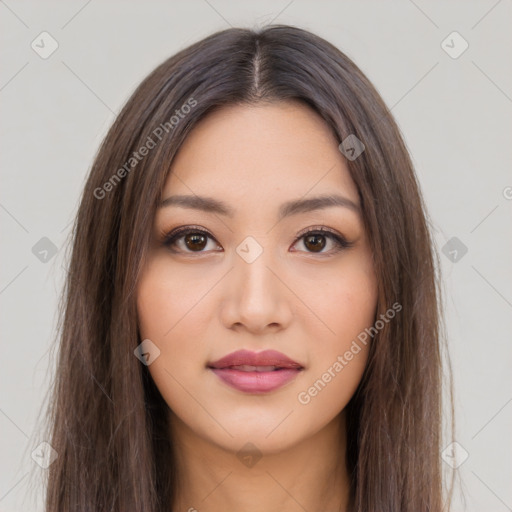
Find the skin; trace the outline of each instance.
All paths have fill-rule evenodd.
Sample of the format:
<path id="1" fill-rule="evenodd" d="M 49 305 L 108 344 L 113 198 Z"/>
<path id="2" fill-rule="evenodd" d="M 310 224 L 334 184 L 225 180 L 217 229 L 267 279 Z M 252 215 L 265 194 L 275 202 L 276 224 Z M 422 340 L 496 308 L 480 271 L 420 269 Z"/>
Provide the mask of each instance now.
<path id="1" fill-rule="evenodd" d="M 234 211 L 233 217 L 173 205 L 160 208 L 155 216 L 153 241 L 138 285 L 137 306 L 141 339 L 150 339 L 161 353 L 147 368 L 169 407 L 172 440 L 176 447 L 180 482 L 176 510 L 269 512 L 346 510 L 348 494 L 348 476 L 344 461 L 346 436 L 344 409 L 358 386 L 367 360 L 368 344 L 305 405 L 297 399 L 347 351 L 359 333 L 374 323 L 377 300 L 377 283 L 370 249 L 360 213 L 340 205 L 296 214 L 278 221 L 278 207 L 286 201 L 336 193 L 359 205 L 358 194 L 336 140 L 322 119 L 310 108 L 296 101 L 250 106 L 228 106 L 210 114 L 194 127 L 174 160 L 161 199 L 177 194 L 208 196 L 228 204 Z M 304 367 L 294 380 L 274 391 L 259 395 L 232 389 L 207 368 L 207 364 L 239 349 L 280 351 Z M 339 251 L 333 239 L 319 237 L 326 246 L 318 253 L 297 234 L 324 226 L 342 234 L 353 246 Z M 173 250 L 162 243 L 166 233 L 180 226 L 196 226 L 213 235 L 200 246 L 186 246 L 187 235 L 176 241 Z M 235 250 L 250 235 L 264 251 L 250 264 Z M 237 455 L 249 441 L 262 457 L 252 467 Z"/>

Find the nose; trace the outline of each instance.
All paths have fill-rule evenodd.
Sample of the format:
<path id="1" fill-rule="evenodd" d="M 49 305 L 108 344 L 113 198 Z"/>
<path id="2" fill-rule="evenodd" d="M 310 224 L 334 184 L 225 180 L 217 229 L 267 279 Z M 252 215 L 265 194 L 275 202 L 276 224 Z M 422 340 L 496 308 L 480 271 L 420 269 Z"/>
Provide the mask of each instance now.
<path id="1" fill-rule="evenodd" d="M 228 328 L 241 331 L 245 329 L 254 334 L 262 334 L 266 332 L 277 332 L 285 328 L 290 324 L 293 315 L 291 302 L 293 295 L 286 285 L 286 278 L 273 258 L 270 250 L 265 249 L 254 261 L 247 260 L 237 254 L 234 256 L 232 269 L 226 277 L 223 292 L 221 314 L 222 323 Z"/>

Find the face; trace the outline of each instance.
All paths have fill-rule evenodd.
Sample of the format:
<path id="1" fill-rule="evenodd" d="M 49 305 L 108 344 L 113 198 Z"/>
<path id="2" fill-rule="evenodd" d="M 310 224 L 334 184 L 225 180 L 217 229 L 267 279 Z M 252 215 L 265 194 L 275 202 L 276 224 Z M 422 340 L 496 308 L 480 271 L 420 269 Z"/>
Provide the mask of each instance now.
<path id="1" fill-rule="evenodd" d="M 153 224 L 153 242 L 138 285 L 137 306 L 141 340 L 151 339 L 150 352 L 159 353 L 147 368 L 168 405 L 175 432 L 234 451 L 250 441 L 262 452 L 272 453 L 308 439 L 337 420 L 357 387 L 367 361 L 368 347 L 356 337 L 373 324 L 378 292 L 370 248 L 361 217 L 358 194 L 336 140 L 323 121 L 312 109 L 294 101 L 255 106 L 230 106 L 209 114 L 195 127 L 174 159 Z M 311 200 L 325 196 L 340 196 L 337 204 Z"/>

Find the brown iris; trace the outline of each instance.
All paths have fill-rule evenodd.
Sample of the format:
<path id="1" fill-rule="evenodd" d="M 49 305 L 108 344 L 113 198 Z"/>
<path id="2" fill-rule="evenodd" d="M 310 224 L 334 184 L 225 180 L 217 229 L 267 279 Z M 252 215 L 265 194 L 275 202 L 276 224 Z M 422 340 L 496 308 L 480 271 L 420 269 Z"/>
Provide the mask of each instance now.
<path id="1" fill-rule="evenodd" d="M 191 250 L 196 251 L 194 250 L 201 251 L 206 245 L 207 241 L 207 237 L 204 235 L 196 233 L 191 233 L 193 234 L 188 234 L 184 237 L 187 248 Z"/>
<path id="2" fill-rule="evenodd" d="M 304 244 L 307 248 L 313 252 L 320 252 L 325 246 L 325 236 L 317 234 L 312 234 L 304 237 Z"/>

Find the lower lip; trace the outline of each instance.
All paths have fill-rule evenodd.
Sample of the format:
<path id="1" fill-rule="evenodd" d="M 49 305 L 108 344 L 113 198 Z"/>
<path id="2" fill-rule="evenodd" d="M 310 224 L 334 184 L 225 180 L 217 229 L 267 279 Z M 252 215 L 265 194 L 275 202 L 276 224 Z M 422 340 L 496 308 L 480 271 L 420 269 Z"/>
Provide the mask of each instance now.
<path id="1" fill-rule="evenodd" d="M 300 370 L 294 369 L 285 369 L 263 372 L 250 372 L 231 369 L 212 369 L 213 372 L 228 385 L 243 392 L 254 393 L 263 393 L 272 391 L 281 387 L 296 377 L 300 372 Z"/>

